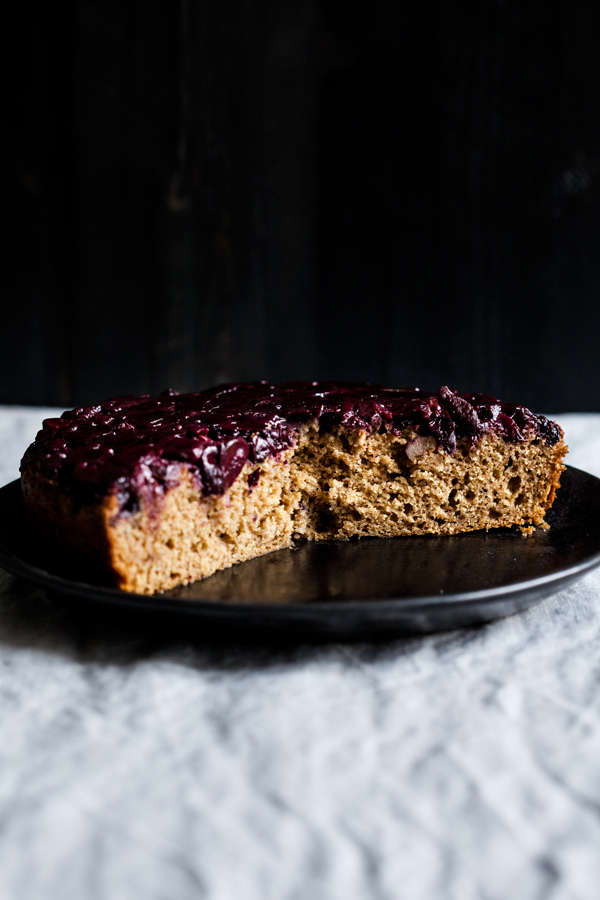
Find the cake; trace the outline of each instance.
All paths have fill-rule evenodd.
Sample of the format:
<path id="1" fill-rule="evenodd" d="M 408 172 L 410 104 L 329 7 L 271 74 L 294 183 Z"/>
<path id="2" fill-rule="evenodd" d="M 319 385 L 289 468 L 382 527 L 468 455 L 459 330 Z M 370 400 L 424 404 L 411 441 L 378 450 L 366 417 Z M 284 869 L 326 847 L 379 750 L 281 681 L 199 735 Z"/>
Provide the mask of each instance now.
<path id="1" fill-rule="evenodd" d="M 259 383 L 221 385 L 198 393 L 179 394 L 170 390 L 156 397 L 125 396 L 63 413 L 60 418 L 47 419 L 21 462 L 21 481 L 28 516 L 45 534 L 105 569 L 115 585 L 126 591 L 150 595 L 211 575 L 215 571 L 302 540 L 344 540 L 366 536 L 450 535 L 474 530 L 516 526 L 527 532 L 541 525 L 557 491 L 566 448 L 560 426 L 520 405 L 508 404 L 483 394 L 459 394 L 444 386 L 437 393 L 339 382 L 292 382 L 278 385 Z"/>

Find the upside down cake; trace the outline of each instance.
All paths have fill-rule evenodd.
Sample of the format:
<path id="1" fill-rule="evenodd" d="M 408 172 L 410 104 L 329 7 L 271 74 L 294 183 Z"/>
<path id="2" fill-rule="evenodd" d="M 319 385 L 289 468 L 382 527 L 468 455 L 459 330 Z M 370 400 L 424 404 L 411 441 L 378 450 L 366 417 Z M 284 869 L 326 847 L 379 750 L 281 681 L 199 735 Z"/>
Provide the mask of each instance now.
<path id="1" fill-rule="evenodd" d="M 119 397 L 46 420 L 21 465 L 23 493 L 28 513 L 40 528 L 64 545 L 103 565 L 117 586 L 127 591 L 150 594 L 194 581 L 243 560 L 291 545 L 294 539 L 346 539 L 364 536 L 444 535 L 516 525 L 526 532 L 541 524 L 557 490 L 566 448 L 560 426 L 520 405 L 508 404 L 482 394 L 459 394 L 443 386 L 437 393 L 336 382 L 294 382 L 277 385 L 260 383 L 222 385 L 199 393 Z"/>

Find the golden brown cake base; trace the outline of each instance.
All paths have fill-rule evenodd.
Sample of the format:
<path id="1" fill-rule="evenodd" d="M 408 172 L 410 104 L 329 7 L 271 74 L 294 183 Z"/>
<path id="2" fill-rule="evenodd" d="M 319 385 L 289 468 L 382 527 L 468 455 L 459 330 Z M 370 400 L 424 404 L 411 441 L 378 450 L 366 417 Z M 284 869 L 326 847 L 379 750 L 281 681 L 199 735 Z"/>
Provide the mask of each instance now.
<path id="1" fill-rule="evenodd" d="M 264 553 L 290 546 L 294 539 L 348 539 L 355 536 L 398 536 L 420 534 L 449 534 L 515 525 L 526 531 L 540 525 L 558 487 L 566 446 L 562 440 L 552 446 L 536 436 L 522 443 L 507 443 L 495 433 L 486 434 L 472 447 L 468 439 L 460 439 L 454 456 L 439 451 L 433 438 L 419 438 L 413 430 L 398 435 L 340 429 L 322 432 L 313 424 L 300 429 L 296 446 L 260 464 L 247 464 L 229 490 L 221 496 L 204 497 L 189 469 L 182 465 L 180 482 L 159 501 L 132 514 L 120 513 L 115 496 L 80 506 L 54 482 L 25 467 L 21 476 L 27 507 L 39 526 L 54 537 L 107 567 L 120 589 L 149 595 L 211 575 L 215 571 Z M 251 489 L 247 478 L 259 470 L 258 482 Z"/>

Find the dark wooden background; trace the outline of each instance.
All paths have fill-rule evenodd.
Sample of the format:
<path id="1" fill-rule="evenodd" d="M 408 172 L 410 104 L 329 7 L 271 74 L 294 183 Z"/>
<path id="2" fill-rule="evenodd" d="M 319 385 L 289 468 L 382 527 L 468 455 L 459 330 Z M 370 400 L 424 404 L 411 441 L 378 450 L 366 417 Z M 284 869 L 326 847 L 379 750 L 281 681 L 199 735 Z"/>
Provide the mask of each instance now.
<path id="1" fill-rule="evenodd" d="M 600 10 L 597 0 L 479 0 L 422 0 L 418 2 L 339 0 L 75 0 L 71 4 L 23 3 L 8 36 L 15 60 L 5 92 L 8 162 L 3 168 L 5 235 L 3 243 L 0 402 L 73 405 L 124 392 L 154 392 L 169 386 L 188 391 L 226 380 L 332 377 L 488 391 L 545 410 L 600 410 Z"/>

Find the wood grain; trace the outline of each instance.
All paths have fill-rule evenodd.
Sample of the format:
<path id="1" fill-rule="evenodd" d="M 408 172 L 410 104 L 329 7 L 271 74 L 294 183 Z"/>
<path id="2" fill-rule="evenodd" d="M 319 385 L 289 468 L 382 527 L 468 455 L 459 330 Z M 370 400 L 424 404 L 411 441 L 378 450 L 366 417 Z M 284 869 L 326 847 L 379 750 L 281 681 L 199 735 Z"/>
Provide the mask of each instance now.
<path id="1" fill-rule="evenodd" d="M 14 32 L 18 60 L 7 96 L 9 164 L 3 175 L 9 231 L 2 277 L 4 350 L 0 357 L 0 401 L 70 405 L 125 392 L 154 392 L 169 385 L 184 391 L 227 380 L 333 377 L 485 390 L 544 410 L 600 409 L 600 373 L 596 347 L 600 336 L 600 55 L 600 9 L 590 0 L 547 4 L 538 0 L 404 4 L 381 0 L 368 4 L 335 0 L 209 0 L 120 4 L 113 0 L 76 0 L 59 15 L 38 2 L 20 12 Z"/>

